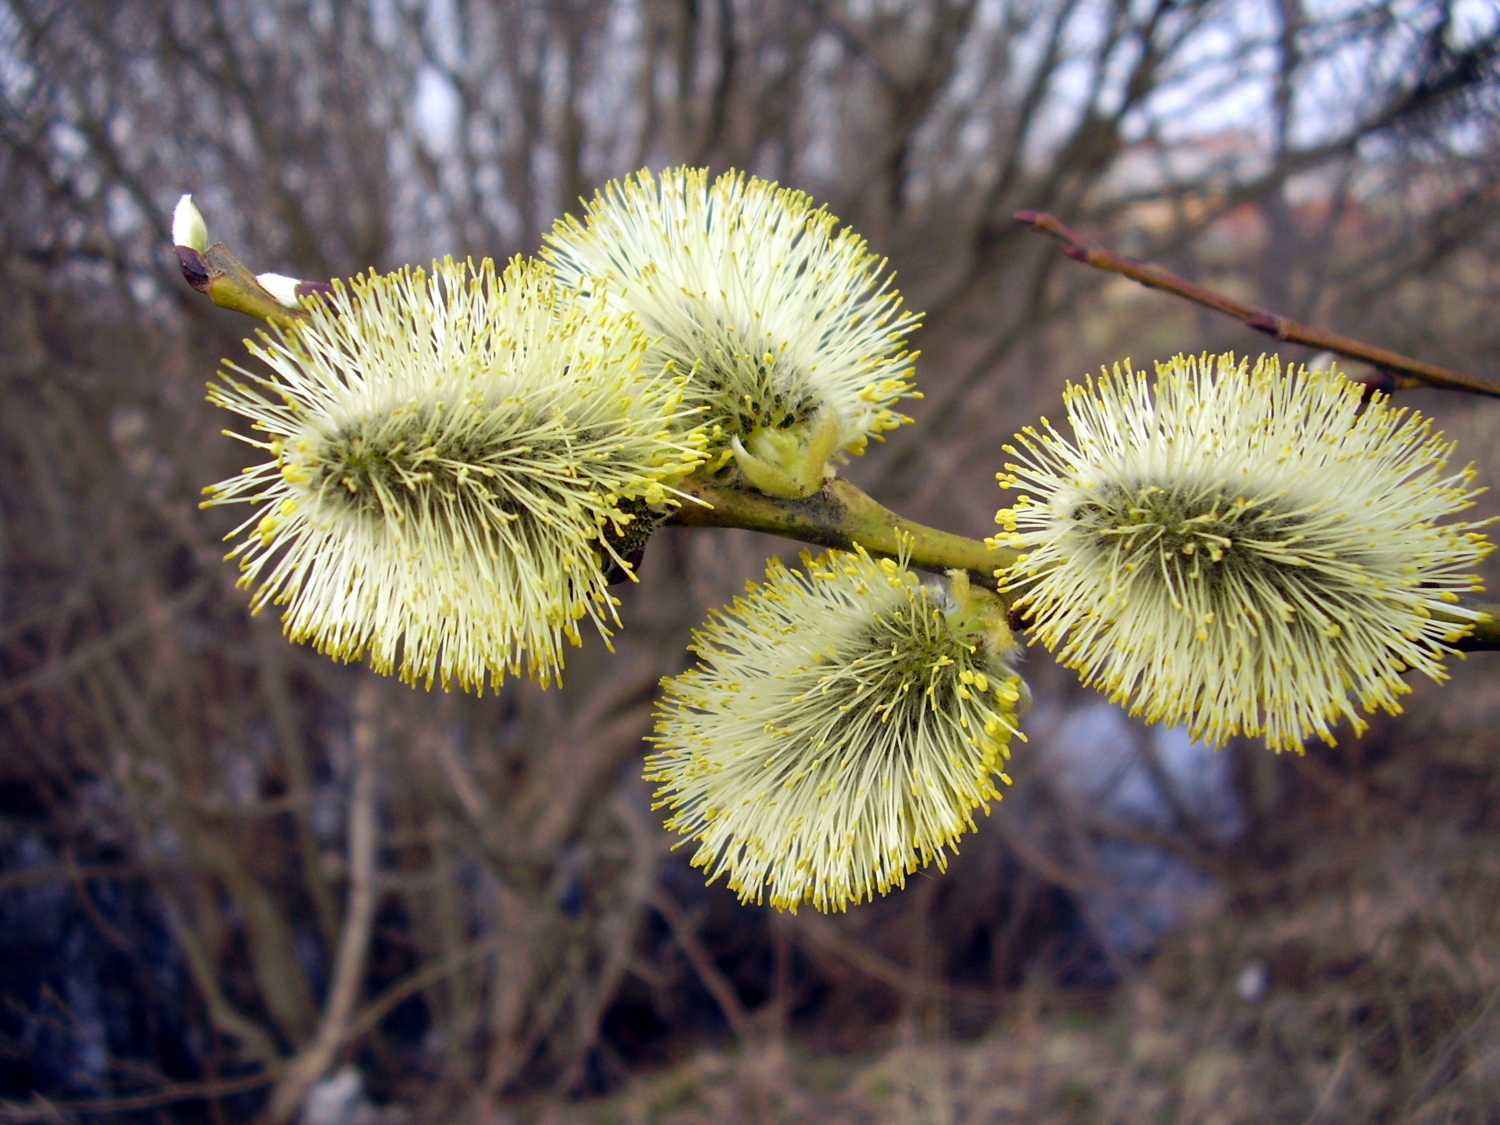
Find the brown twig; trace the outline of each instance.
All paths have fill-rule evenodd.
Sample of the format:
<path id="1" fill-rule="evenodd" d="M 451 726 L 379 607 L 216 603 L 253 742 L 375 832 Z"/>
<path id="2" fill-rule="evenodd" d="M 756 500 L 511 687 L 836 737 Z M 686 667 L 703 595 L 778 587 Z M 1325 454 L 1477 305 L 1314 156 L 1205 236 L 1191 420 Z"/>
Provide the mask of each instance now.
<path id="1" fill-rule="evenodd" d="M 342 1042 L 351 1042 L 373 1031 L 396 1007 L 412 996 L 466 968 L 483 957 L 497 950 L 502 944 L 504 934 L 493 934 L 485 938 L 472 942 L 442 960 L 432 962 L 396 982 L 362 1008 L 359 1013 L 351 1017 Z"/>
<path id="2" fill-rule="evenodd" d="M 1391 376 L 1391 385 L 1374 389 L 1388 390 L 1420 384 L 1500 398 L 1500 385 L 1401 355 L 1394 352 L 1316 328 L 1270 313 L 1188 280 L 1160 266 L 1123 256 L 1095 243 L 1088 242 L 1050 213 L 1021 210 L 1014 213 L 1014 219 L 1035 231 L 1047 234 L 1063 242 L 1065 255 L 1099 269 L 1124 275 L 1147 287 L 1163 291 L 1233 317 L 1253 329 L 1282 340 L 1330 352 L 1377 367 Z"/>
<path id="3" fill-rule="evenodd" d="M 714 963 L 712 957 L 699 939 L 693 923 L 667 891 L 658 888 L 649 899 L 650 904 L 667 924 L 677 945 L 687 958 L 699 979 L 716 1002 L 736 1039 L 744 1045 L 753 1039 L 755 1030 L 753 1020 L 740 1001 L 733 983 Z"/>
<path id="4" fill-rule="evenodd" d="M 274 1066 L 249 1075 L 226 1079 L 173 1084 L 160 1089 L 134 1094 L 79 1101 L 54 1101 L 35 1094 L 30 1102 L 0 1101 L 0 1121 L 7 1124 L 38 1121 L 66 1121 L 83 1114 L 111 1114 L 147 1109 L 155 1109 L 187 1101 L 218 1099 L 250 1091 L 270 1083 L 278 1072 Z"/>
<path id="5" fill-rule="evenodd" d="M 1434 617 L 1457 624 L 1467 624 L 1469 628 L 1468 634 L 1452 646 L 1460 652 L 1500 651 L 1500 604 L 1464 601 L 1465 608 L 1478 610 L 1486 616 L 1479 622 L 1470 622 L 1454 614 L 1439 611 L 1434 613 Z"/>
<path id="6" fill-rule="evenodd" d="M 355 692 L 353 734 L 353 779 L 348 828 L 349 878 L 348 900 L 335 961 L 333 977 L 318 1030 L 313 1040 L 298 1052 L 273 1091 L 266 1119 L 272 1125 L 284 1125 L 295 1116 L 308 1092 L 331 1066 L 337 1052 L 348 1041 L 355 1002 L 359 995 L 378 899 L 375 868 L 378 839 L 375 794 L 376 771 L 375 748 L 379 715 L 378 691 L 367 677 Z"/>
<path id="7" fill-rule="evenodd" d="M 75 676 L 143 636 L 164 629 L 177 614 L 196 607 L 217 581 L 213 576 L 205 576 L 155 607 L 154 611 L 143 613 L 109 632 L 94 637 L 67 653 L 0 685 L 0 706 L 5 706 L 32 693 L 53 687 Z"/>
<path id="8" fill-rule="evenodd" d="M 866 944 L 844 935 L 836 925 L 826 917 L 804 912 L 799 914 L 780 916 L 785 924 L 832 956 L 870 977 L 881 982 L 904 996 L 989 1005 L 1002 1005 L 1006 1001 L 1002 992 L 951 984 L 923 978 L 875 951 Z"/>

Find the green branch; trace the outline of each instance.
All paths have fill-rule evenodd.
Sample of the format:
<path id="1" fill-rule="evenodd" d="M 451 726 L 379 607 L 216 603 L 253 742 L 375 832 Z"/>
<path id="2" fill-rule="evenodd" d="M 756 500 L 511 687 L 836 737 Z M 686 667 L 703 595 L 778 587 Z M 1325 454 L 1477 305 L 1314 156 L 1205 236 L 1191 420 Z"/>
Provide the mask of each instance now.
<path id="1" fill-rule="evenodd" d="M 908 553 L 911 566 L 936 573 L 957 569 L 968 571 L 973 581 L 992 590 L 996 588 L 995 570 L 1010 567 L 1017 559 L 1015 550 L 989 547 L 984 542 L 931 528 L 902 517 L 879 504 L 850 482 L 834 477 L 818 494 L 802 499 L 772 497 L 756 491 L 695 480 L 684 481 L 677 489 L 689 498 L 674 514 L 671 524 L 689 527 L 734 527 L 767 533 L 827 548 L 852 549 L 857 543 L 873 555 L 894 558 Z"/>
<path id="2" fill-rule="evenodd" d="M 938 574 L 954 569 L 967 570 L 973 582 L 995 590 L 995 571 L 1014 564 L 1018 552 L 922 525 L 893 513 L 846 480 L 834 477 L 818 494 L 802 499 L 780 498 L 734 486 L 687 480 L 677 487 L 686 499 L 669 522 L 683 527 L 733 527 L 771 534 L 825 548 L 852 549 L 857 543 L 875 556 L 898 557 L 908 549 L 911 566 Z M 201 253 L 186 247 L 176 247 L 186 280 L 216 303 L 272 324 L 287 325 L 308 319 L 306 311 L 282 306 L 223 244 L 214 244 Z M 1465 602 L 1466 607 L 1484 612 L 1488 618 L 1471 626 L 1471 634 L 1453 646 L 1461 651 L 1500 651 L 1500 604 Z M 1439 620 L 1470 624 L 1455 615 L 1437 612 Z"/>
<path id="3" fill-rule="evenodd" d="M 265 289 L 255 275 L 221 243 L 215 243 L 201 252 L 190 247 L 180 246 L 175 248 L 183 276 L 192 287 L 208 296 L 215 304 L 253 317 L 273 325 L 286 326 L 307 321 L 308 315 L 304 310 L 284 305 Z"/>
<path id="4" fill-rule="evenodd" d="M 995 572 L 1016 562 L 1017 552 L 1005 548 L 989 549 L 983 542 L 924 526 L 891 512 L 848 481 L 835 477 L 816 495 L 803 499 L 778 498 L 738 487 L 688 480 L 677 489 L 700 504 L 684 502 L 669 523 L 687 527 L 731 527 L 757 531 L 827 548 L 852 549 L 856 543 L 875 556 L 896 557 L 904 550 L 899 533 L 910 535 L 910 565 L 937 574 L 956 568 L 967 571 L 973 581 L 995 590 Z M 1450 612 L 1435 611 L 1436 619 L 1471 626 L 1471 633 L 1453 646 L 1459 651 L 1500 651 L 1500 605 L 1466 600 L 1462 605 L 1488 615 L 1477 624 Z M 1014 599 L 1001 592 L 1007 606 Z"/>

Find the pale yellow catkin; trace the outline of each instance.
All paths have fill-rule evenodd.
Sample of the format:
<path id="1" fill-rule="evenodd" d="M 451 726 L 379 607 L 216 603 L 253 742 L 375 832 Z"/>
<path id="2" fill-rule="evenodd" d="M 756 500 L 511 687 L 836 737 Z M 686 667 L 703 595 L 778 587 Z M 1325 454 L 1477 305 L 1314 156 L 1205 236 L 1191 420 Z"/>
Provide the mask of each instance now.
<path id="1" fill-rule="evenodd" d="M 707 170 L 678 167 L 654 175 L 646 170 L 609 183 L 588 203 L 582 220 L 565 216 L 547 236 L 543 254 L 563 283 L 585 292 L 601 292 L 638 315 L 654 339 L 646 363 L 686 376 L 687 402 L 704 408 L 718 464 L 728 461 L 733 441 L 801 428 L 812 442 L 824 417 L 836 422 L 836 451 L 860 454 L 869 439 L 910 420 L 893 409 L 900 399 L 915 396 L 911 379 L 915 357 L 904 344 L 920 318 L 901 308 L 901 299 L 864 241 L 800 192 L 733 171 L 710 181 Z"/>
<path id="2" fill-rule="evenodd" d="M 1460 593 L 1480 588 L 1472 570 L 1492 550 L 1477 522 L 1443 521 L 1473 504 L 1472 469 L 1448 470 L 1452 446 L 1418 413 L 1393 406 L 1331 370 L 1282 369 L 1274 355 L 1255 362 L 1205 354 L 1158 364 L 1154 381 L 1124 364 L 1065 394 L 1071 439 L 1044 421 L 1018 435 L 999 483 L 1020 493 L 996 518 L 1004 530 L 991 541 L 1027 552 L 1003 577 L 1034 636 L 1085 679 L 1148 720 L 1185 726 L 1193 737 L 1218 746 L 1238 734 L 1261 737 L 1275 750 L 1296 749 L 1312 734 L 1331 742 L 1340 719 L 1361 732 L 1367 725 L 1359 710 L 1398 712 L 1408 668 L 1442 680 L 1444 656 L 1467 628 L 1433 618 L 1438 609 L 1476 620 L 1477 613 L 1455 606 Z"/>
<path id="3" fill-rule="evenodd" d="M 209 490 L 212 504 L 251 501 L 258 509 L 234 534 L 243 537 L 234 550 L 257 606 L 283 604 L 285 632 L 340 660 L 362 660 L 408 681 L 481 690 L 523 669 L 546 684 L 562 669 L 564 641 L 580 643 L 579 622 L 587 617 L 604 636 L 618 619 L 602 568 L 608 563 L 630 570 L 611 543 L 647 511 L 672 503 L 672 485 L 703 462 L 703 435 L 682 403 L 681 380 L 640 366 L 649 341 L 631 315 L 569 295 L 565 301 L 546 267 L 517 259 L 499 276 L 489 261 L 367 276 L 336 286 L 332 299 L 305 302 L 310 321 L 248 345 L 272 370 L 265 378 L 230 364 L 210 399 L 251 420 L 260 438 L 246 439 L 265 459 Z"/>
<path id="4" fill-rule="evenodd" d="M 698 843 L 693 862 L 714 878 L 723 876 L 742 899 L 793 910 L 806 901 L 821 910 L 838 910 L 904 885 L 907 876 L 928 863 L 946 864 L 946 853 L 973 824 L 973 811 L 997 800 L 1018 718 L 1028 694 L 1011 662 L 1016 652 L 998 598 L 957 578 L 947 593 L 922 583 L 896 560 L 873 560 L 861 550 L 804 557 L 801 572 L 771 561 L 764 582 L 713 616 L 695 636 L 696 667 L 666 681 L 646 776 L 659 784 L 658 800 L 672 812 L 667 825 Z"/>

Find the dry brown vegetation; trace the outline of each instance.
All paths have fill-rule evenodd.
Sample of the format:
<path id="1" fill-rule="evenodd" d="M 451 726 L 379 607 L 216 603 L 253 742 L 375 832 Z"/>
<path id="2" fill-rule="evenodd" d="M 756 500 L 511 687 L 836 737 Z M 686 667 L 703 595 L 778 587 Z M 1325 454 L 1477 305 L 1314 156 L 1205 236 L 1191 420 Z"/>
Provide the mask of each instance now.
<path id="1" fill-rule="evenodd" d="M 290 1115 L 313 1078 L 352 1063 L 373 1100 L 344 1121 L 1494 1122 L 1500 1119 L 1500 978 L 1495 657 L 1473 656 L 1448 687 L 1418 686 L 1411 714 L 1300 760 L 1231 746 L 1215 813 L 1162 766 L 1161 742 L 1129 724 L 1077 725 L 1094 701 L 1038 652 L 1027 667 L 1039 703 L 1015 788 L 945 873 L 925 872 L 901 893 L 832 918 L 743 907 L 672 854 L 637 768 L 657 679 L 682 667 L 688 629 L 788 545 L 738 532 L 665 532 L 652 544 L 614 655 L 593 644 L 571 656 L 563 691 L 516 683 L 485 700 L 417 692 L 286 644 L 270 615 L 252 619 L 221 553 L 234 513 L 198 510 L 199 489 L 240 467 L 202 385 L 251 327 L 182 286 L 167 248 L 166 217 L 179 191 L 193 190 L 214 231 L 257 268 L 322 278 L 449 253 L 500 257 L 531 249 L 553 218 L 607 176 L 675 161 L 745 168 L 809 190 L 891 257 L 910 305 L 926 311 L 916 419 L 850 473 L 878 499 L 929 523 L 976 535 L 989 531 L 999 440 L 1056 403 L 1061 382 L 1114 359 L 1204 349 L 1260 350 L 1264 338 L 1071 263 L 1008 217 L 1023 206 L 1306 322 L 1495 378 L 1500 93 L 1496 34 L 1441 3 L 718 0 L 343 4 L 263 0 L 6 0 L 0 10 L 0 1054 L 0 1119 L 224 1121 Z M 1493 403 L 1413 393 L 1500 483 Z M 1143 806 L 1090 798 L 1061 766 L 1064 743 L 1133 763 L 1118 779 L 1154 794 Z M 1164 857 L 1174 875 L 1163 884 L 1121 876 Z M 1264 990 L 1238 987 L 1259 964 Z"/>
<path id="2" fill-rule="evenodd" d="M 1005 990 L 982 1034 L 954 1041 L 965 1000 L 957 991 L 929 993 L 923 1015 L 909 1009 L 861 1052 L 836 1054 L 770 1039 L 734 1053 L 698 1052 L 674 1068 L 637 1077 L 617 1094 L 538 1118 L 561 1123 L 906 1122 L 989 1123 L 1357 1121 L 1488 1122 L 1500 1111 L 1500 868 L 1496 862 L 1495 772 L 1492 728 L 1443 714 L 1440 690 L 1426 694 L 1409 718 L 1384 724 L 1362 742 L 1296 759 L 1247 758 L 1241 794 L 1256 794 L 1244 833 L 1217 854 L 1218 895 L 1196 904 L 1144 965 L 1107 990 L 1064 988 L 1040 972 Z M 1410 727 L 1426 720 L 1433 733 L 1415 746 Z"/>

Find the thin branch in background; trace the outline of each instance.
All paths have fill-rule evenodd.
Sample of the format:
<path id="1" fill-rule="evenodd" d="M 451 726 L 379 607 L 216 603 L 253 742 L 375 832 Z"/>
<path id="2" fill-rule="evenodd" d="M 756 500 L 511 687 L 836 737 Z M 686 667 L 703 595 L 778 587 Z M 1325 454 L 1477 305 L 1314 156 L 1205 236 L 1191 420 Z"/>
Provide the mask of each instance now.
<path id="1" fill-rule="evenodd" d="M 59 655 L 33 670 L 0 684 L 0 706 L 5 706 L 32 693 L 52 687 L 82 672 L 96 662 L 105 658 L 152 632 L 166 629 L 176 615 L 196 607 L 217 582 L 216 576 L 209 575 L 199 579 L 186 589 L 110 632 L 93 637 L 65 655 Z"/>
<path id="2" fill-rule="evenodd" d="M 258 1089 L 272 1082 L 279 1072 L 278 1068 L 268 1068 L 257 1073 L 233 1078 L 191 1083 L 174 1084 L 166 1088 L 137 1094 L 90 1100 L 70 1101 L 54 1101 L 35 1094 L 30 1102 L 0 1101 L 0 1121 L 6 1124 L 39 1121 L 66 1121 L 75 1115 L 119 1113 L 163 1107 L 188 1101 L 215 1100 Z"/>
<path id="3" fill-rule="evenodd" d="M 923 978 L 866 945 L 845 936 L 829 918 L 815 913 L 802 912 L 784 917 L 783 923 L 805 940 L 801 947 L 815 946 L 862 974 L 887 986 L 905 998 L 918 997 L 994 1007 L 1004 1004 L 1007 998 L 1002 992 L 950 984 Z"/>
<path id="4" fill-rule="evenodd" d="M 658 889 L 651 897 L 650 904 L 667 924 L 675 942 L 687 958 L 700 981 L 715 1001 L 734 1035 L 741 1044 L 748 1044 L 753 1040 L 754 1022 L 744 1007 L 732 982 L 714 963 L 712 957 L 699 939 L 695 925 L 666 890 Z"/>
<path id="5" fill-rule="evenodd" d="M 343 1042 L 352 1042 L 375 1030 L 383 1019 L 404 1001 L 469 966 L 499 948 L 504 936 L 496 934 L 470 944 L 443 960 L 430 962 L 420 969 L 397 981 L 370 1002 L 348 1021 L 343 1038 Z"/>
<path id="6" fill-rule="evenodd" d="M 1391 375 L 1394 384 L 1376 390 L 1424 385 L 1500 398 L 1500 384 L 1495 384 L 1320 329 L 1313 328 L 1244 303 L 1219 292 L 1190 281 L 1158 265 L 1137 261 L 1085 240 L 1051 214 L 1022 209 L 1014 213 L 1015 220 L 1036 232 L 1048 234 L 1064 243 L 1065 255 L 1094 267 L 1126 276 L 1148 288 L 1156 289 L 1239 319 L 1248 327 L 1281 340 L 1327 351 L 1374 366 Z"/>
<path id="7" fill-rule="evenodd" d="M 267 1120 L 280 1125 L 293 1119 L 308 1092 L 330 1067 L 338 1050 L 346 1041 L 363 977 L 378 899 L 375 872 L 377 846 L 375 745 L 380 715 L 378 688 L 367 676 L 355 691 L 352 745 L 353 777 L 348 830 L 349 882 L 348 900 L 327 1001 L 315 1038 L 295 1056 L 273 1092 Z"/>

